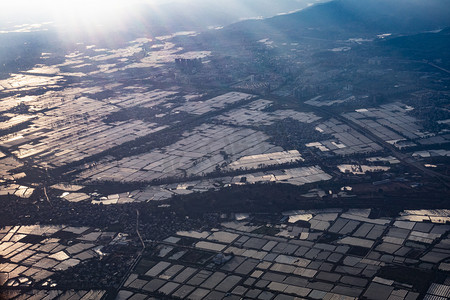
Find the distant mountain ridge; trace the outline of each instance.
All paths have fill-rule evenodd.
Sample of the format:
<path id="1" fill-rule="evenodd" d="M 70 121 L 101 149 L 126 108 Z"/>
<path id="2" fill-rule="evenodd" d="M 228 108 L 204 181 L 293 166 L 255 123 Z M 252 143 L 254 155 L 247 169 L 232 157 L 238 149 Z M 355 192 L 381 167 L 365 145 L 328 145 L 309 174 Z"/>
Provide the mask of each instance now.
<path id="1" fill-rule="evenodd" d="M 450 6 L 448 0 L 336 0 L 325 3 L 318 4 L 295 13 L 270 18 L 260 21 L 247 21 L 234 24 L 227 27 L 227 31 L 234 32 L 238 31 L 251 32 L 256 35 L 261 33 L 293 37 L 306 34 L 323 38 L 329 38 L 348 37 L 357 34 L 379 34 L 383 33 L 414 34 L 422 31 L 433 30 L 450 26 Z"/>
<path id="2" fill-rule="evenodd" d="M 148 1 L 130 0 L 127 5 L 122 4 L 118 7 L 114 3 L 110 4 L 114 19 L 104 18 L 105 12 L 103 8 L 95 5 L 91 8 L 87 8 L 89 20 L 82 20 L 86 17 L 76 11 L 70 18 L 64 18 L 64 14 L 59 14 L 60 10 L 64 8 L 64 4 L 60 4 L 50 9 L 36 5 L 36 10 L 29 10 L 17 5 L 8 10 L 0 10 L 0 31 L 15 25 L 49 22 L 55 23 L 55 26 L 73 26 L 72 22 L 82 23 L 83 21 L 90 25 L 110 27 L 123 27 L 132 31 L 150 32 L 156 34 L 171 34 L 177 31 L 201 31 L 211 27 L 225 26 L 241 20 L 262 17 L 271 17 L 281 13 L 287 13 L 307 7 L 311 0 L 195 0 L 187 1 L 183 0 L 165 1 L 158 0 Z M 63 0 L 56 3 L 71 2 L 73 6 L 77 6 L 75 1 Z M 103 2 L 99 0 L 89 0 L 95 3 Z M 328 0 L 312 0 L 319 3 Z"/>
<path id="3" fill-rule="evenodd" d="M 440 66 L 447 68 L 450 68 L 450 26 L 438 32 L 432 32 L 422 33 L 414 35 L 391 38 L 379 42 L 380 45 L 387 49 L 393 50 L 398 52 L 405 57 L 417 60 L 427 60 L 433 62 L 438 61 Z"/>

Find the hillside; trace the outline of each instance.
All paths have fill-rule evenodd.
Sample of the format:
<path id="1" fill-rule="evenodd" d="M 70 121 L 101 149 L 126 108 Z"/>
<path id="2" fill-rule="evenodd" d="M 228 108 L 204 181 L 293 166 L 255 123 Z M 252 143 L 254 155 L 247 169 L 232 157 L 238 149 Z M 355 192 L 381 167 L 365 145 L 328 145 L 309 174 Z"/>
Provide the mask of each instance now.
<path id="1" fill-rule="evenodd" d="M 226 28 L 229 33 L 248 32 L 255 36 L 265 35 L 282 36 L 293 38 L 305 36 L 328 39 L 337 38 L 353 37 L 357 35 L 372 36 L 376 34 L 389 33 L 410 34 L 428 30 L 433 30 L 450 26 L 450 7 L 445 0 L 417 1 L 409 1 L 403 0 L 397 1 L 375 0 L 358 1 L 354 0 L 337 0 L 325 3 L 318 4 L 298 12 L 286 15 L 278 16 L 260 21 L 253 20 L 234 24 Z"/>
<path id="2" fill-rule="evenodd" d="M 385 40 L 380 43 L 384 48 L 394 50 L 409 58 L 419 60 L 438 61 L 441 66 L 446 67 L 450 67 L 450 54 L 448 50 L 450 47 L 450 27 L 438 32 L 431 32 L 408 36 L 403 36 Z"/>

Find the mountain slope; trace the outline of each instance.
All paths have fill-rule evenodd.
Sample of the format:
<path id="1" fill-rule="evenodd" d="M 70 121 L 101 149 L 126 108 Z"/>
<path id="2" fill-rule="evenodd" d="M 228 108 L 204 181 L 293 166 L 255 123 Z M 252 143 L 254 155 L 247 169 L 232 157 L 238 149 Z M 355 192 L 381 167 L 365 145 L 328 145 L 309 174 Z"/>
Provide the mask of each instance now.
<path id="1" fill-rule="evenodd" d="M 411 59 L 418 60 L 438 61 L 441 66 L 448 68 L 450 67 L 450 52 L 447 50 L 450 49 L 450 27 L 438 32 L 431 32 L 408 36 L 405 36 L 387 39 L 379 43 L 384 49 L 398 52 L 403 56 Z"/>
<path id="2" fill-rule="evenodd" d="M 326 3 L 318 4 L 298 12 L 259 21 L 249 21 L 237 23 L 226 28 L 231 32 L 249 32 L 255 35 L 267 34 L 272 35 L 282 35 L 293 38 L 305 35 L 321 38 L 336 38 L 351 37 L 357 35 L 371 35 L 385 33 L 411 34 L 450 26 L 450 6 L 446 0 L 429 0 L 425 1 L 415 0 L 398 0 L 394 1 L 380 0 L 336 0 Z"/>

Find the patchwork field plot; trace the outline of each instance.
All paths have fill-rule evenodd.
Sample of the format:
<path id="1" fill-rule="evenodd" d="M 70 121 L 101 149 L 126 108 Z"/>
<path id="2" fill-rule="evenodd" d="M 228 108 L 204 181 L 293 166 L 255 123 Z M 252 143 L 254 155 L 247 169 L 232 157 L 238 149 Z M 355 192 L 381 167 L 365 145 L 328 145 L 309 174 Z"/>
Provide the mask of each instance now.
<path id="1" fill-rule="evenodd" d="M 236 176 L 220 177 L 213 179 L 207 179 L 195 181 L 191 181 L 177 184 L 173 184 L 153 186 L 149 186 L 142 190 L 138 190 L 127 193 L 112 195 L 99 200 L 93 200 L 92 203 L 97 204 L 101 203 L 106 204 L 117 204 L 137 201 L 138 202 L 165 200 L 169 199 L 174 195 L 184 195 L 196 192 L 204 192 L 214 190 L 218 190 L 236 185 L 243 185 L 261 183 L 283 183 L 301 186 L 305 184 L 329 180 L 333 177 L 325 173 L 320 167 L 310 167 L 286 169 L 282 169 L 274 171 L 258 172 Z"/>
<path id="2" fill-rule="evenodd" d="M 407 115 L 407 112 L 414 109 L 398 102 L 380 106 L 380 108 L 360 109 L 350 113 L 343 114 L 344 117 L 367 129 L 380 138 L 394 145 L 399 148 L 415 146 L 418 144 L 426 145 L 446 143 L 450 141 L 450 137 L 446 134 L 437 136 L 427 133 L 419 123 L 417 119 L 411 116 Z"/>
<path id="3" fill-rule="evenodd" d="M 6 260 L 0 264 L 0 272 L 5 272 L 9 273 L 8 279 L 1 284 L 8 287 L 26 287 L 36 283 L 40 283 L 44 286 L 52 284 L 50 282 L 44 283 L 56 272 L 66 270 L 91 259 L 100 259 L 102 255 L 101 249 L 106 246 L 115 244 L 123 240 L 122 236 L 112 232 L 103 232 L 97 229 L 85 227 L 53 226 L 46 226 L 35 225 L 31 226 L 17 226 L 0 229 L 0 255 Z M 91 299 L 100 299 L 104 292 L 98 292 L 100 293 Z M 68 240 L 74 241 L 68 244 Z M 60 290 L 58 294 L 63 294 Z"/>
<path id="4" fill-rule="evenodd" d="M 278 152 L 284 150 L 267 142 L 268 136 L 260 132 L 249 129 L 237 128 L 205 124 L 185 133 L 181 140 L 164 148 L 140 155 L 125 158 L 117 162 L 103 163 L 90 170 L 84 172 L 78 177 L 81 179 L 127 181 L 149 181 L 156 179 L 170 177 L 181 177 L 208 174 L 219 168 L 229 160 L 232 161 L 248 155 L 258 155 L 264 153 Z"/>
<path id="5" fill-rule="evenodd" d="M 335 139 L 311 143 L 307 144 L 308 147 L 314 147 L 319 149 L 324 152 L 331 151 L 338 155 L 347 155 L 361 153 L 367 153 L 381 151 L 383 148 L 368 138 L 346 125 L 335 119 L 331 119 L 317 126 L 317 130 L 322 133 L 333 135 Z"/>
<path id="6" fill-rule="evenodd" d="M 312 123 L 321 119 L 312 113 L 299 112 L 292 110 L 279 110 L 272 112 L 265 112 L 263 110 L 272 105 L 272 101 L 264 100 L 260 99 L 252 102 L 242 108 L 233 110 L 218 117 L 216 119 L 227 124 L 231 124 L 241 126 L 253 126 L 270 125 L 279 120 L 290 118 L 303 123 Z"/>
<path id="7" fill-rule="evenodd" d="M 370 299 L 416 299 L 428 289 L 429 296 L 445 294 L 450 287 L 444 284 L 428 283 L 420 290 L 407 283 L 415 279 L 394 275 L 384 278 L 385 269 L 398 269 L 418 274 L 427 270 L 427 262 L 431 262 L 443 270 L 447 267 L 445 261 L 450 255 L 445 249 L 448 242 L 447 234 L 450 229 L 448 225 L 430 223 L 401 221 L 389 218 L 369 219 L 370 210 L 353 210 L 329 209 L 289 212 L 286 215 L 308 215 L 310 227 L 293 224 L 288 226 L 271 224 L 261 225 L 252 224 L 247 221 L 222 223 L 220 228 L 210 231 L 183 231 L 166 239 L 156 246 L 153 259 L 148 261 L 130 276 L 120 294 L 124 299 L 157 292 L 170 296 L 188 299 L 238 299 L 242 298 L 263 299 L 297 299 L 301 297 L 316 299 L 359 299 L 363 297 Z M 184 246 L 184 239 L 189 239 L 193 247 Z M 274 234 L 263 234 L 269 230 Z M 192 260 L 193 256 L 202 259 Z"/>
<path id="8" fill-rule="evenodd" d="M 189 102 L 182 106 L 177 108 L 178 111 L 182 111 L 187 112 L 191 114 L 200 115 L 213 111 L 221 109 L 228 105 L 236 103 L 240 101 L 247 100 L 255 98 L 255 96 L 248 94 L 237 92 L 232 92 L 204 101 L 195 101 Z"/>

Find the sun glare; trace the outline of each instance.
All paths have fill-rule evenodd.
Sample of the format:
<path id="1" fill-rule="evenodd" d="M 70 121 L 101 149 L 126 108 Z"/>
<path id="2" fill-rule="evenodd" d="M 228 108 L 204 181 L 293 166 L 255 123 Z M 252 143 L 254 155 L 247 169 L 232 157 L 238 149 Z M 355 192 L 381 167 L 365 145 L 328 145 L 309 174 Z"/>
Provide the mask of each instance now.
<path id="1" fill-rule="evenodd" d="M 119 18 L 123 9 L 126 8 L 125 1 L 114 1 L 88 0 L 66 1 L 53 1 L 47 0 L 48 6 L 47 4 L 48 12 L 57 20 L 63 22 L 101 22 L 108 21 L 115 18 Z"/>
<path id="2" fill-rule="evenodd" d="M 94 36 L 106 31 L 111 32 L 116 32 L 128 27 L 127 23 L 131 20 L 141 19 L 139 8 L 136 4 L 144 3 L 150 5 L 150 7 L 155 6 L 160 3 L 159 0 L 15 0 L 5 2 L 0 13 L 0 17 L 4 22 L 0 29 L 8 30 L 7 25 L 14 26 L 13 30 L 26 32 L 30 24 L 42 27 L 43 24 L 53 24 L 56 29 L 63 35 L 83 35 Z M 24 29 L 21 28 L 17 29 L 16 26 L 24 26 Z"/>
<path id="3" fill-rule="evenodd" d="M 120 0 L 17 0 L 15 1 L 8 1 L 8 3 L 2 4 L 5 10 L 9 11 L 13 14 L 21 13 L 28 16 L 41 17 L 47 17 L 54 21 L 61 23 L 72 25 L 78 23 L 83 23 L 100 24 L 109 21 L 120 19 L 121 15 L 131 6 L 129 4 L 143 2 L 152 4 L 157 0 L 136 0 L 132 1 Z"/>

